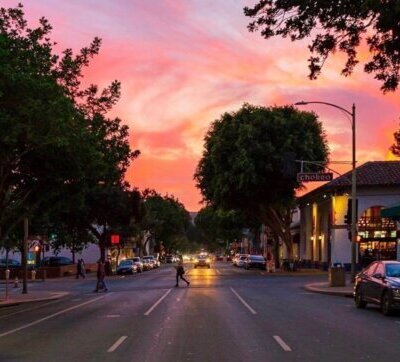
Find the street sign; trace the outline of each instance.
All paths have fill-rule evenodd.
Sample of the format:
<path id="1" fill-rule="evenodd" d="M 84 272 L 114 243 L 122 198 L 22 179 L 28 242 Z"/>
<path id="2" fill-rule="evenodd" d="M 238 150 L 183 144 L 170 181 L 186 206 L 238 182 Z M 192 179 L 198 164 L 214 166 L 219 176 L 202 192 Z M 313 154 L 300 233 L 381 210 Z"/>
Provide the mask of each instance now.
<path id="1" fill-rule="evenodd" d="M 300 182 L 321 182 L 332 181 L 333 179 L 333 173 L 315 173 L 310 172 L 306 173 L 298 173 L 297 176 L 297 181 Z"/>

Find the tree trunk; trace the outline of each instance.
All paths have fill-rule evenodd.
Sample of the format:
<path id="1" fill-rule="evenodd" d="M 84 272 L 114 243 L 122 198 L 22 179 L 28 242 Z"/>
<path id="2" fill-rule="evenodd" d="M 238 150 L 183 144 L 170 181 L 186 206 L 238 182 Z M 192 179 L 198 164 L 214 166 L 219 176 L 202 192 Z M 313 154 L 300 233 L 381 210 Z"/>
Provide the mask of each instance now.
<path id="1" fill-rule="evenodd" d="M 72 254 L 72 261 L 75 265 L 75 256 L 76 252 L 75 251 L 75 243 L 73 239 L 72 244 L 71 252 Z"/>
<path id="2" fill-rule="evenodd" d="M 280 266 L 280 260 L 279 249 L 279 245 L 280 241 L 279 236 L 275 235 L 273 238 L 273 246 L 272 250 L 273 258 L 275 264 L 275 268 L 279 268 Z"/>

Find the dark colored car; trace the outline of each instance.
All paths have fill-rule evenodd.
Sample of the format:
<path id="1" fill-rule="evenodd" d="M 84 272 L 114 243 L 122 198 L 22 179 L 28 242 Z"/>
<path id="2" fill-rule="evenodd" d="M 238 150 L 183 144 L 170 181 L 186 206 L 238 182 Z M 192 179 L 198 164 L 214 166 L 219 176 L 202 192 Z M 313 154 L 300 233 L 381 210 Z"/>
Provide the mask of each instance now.
<path id="1" fill-rule="evenodd" d="M 137 270 L 137 265 L 131 260 L 122 260 L 119 264 L 117 268 L 117 274 L 121 275 L 124 274 L 132 274 L 136 272 Z"/>
<path id="2" fill-rule="evenodd" d="M 66 257 L 59 256 L 56 256 L 52 257 L 45 257 L 41 262 L 41 266 L 51 266 L 49 267 L 56 266 L 61 266 L 73 264 L 72 260 Z"/>
<path id="3" fill-rule="evenodd" d="M 388 315 L 392 314 L 393 310 L 400 307 L 400 262 L 394 261 L 375 261 L 360 273 L 356 277 L 354 289 L 354 300 L 357 308 L 365 308 L 368 302 L 369 303 L 380 305 L 383 314 Z"/>
<path id="4" fill-rule="evenodd" d="M 244 260 L 243 267 L 247 270 L 248 270 L 252 268 L 256 268 L 264 270 L 266 269 L 266 262 L 264 257 L 260 255 L 250 255 Z"/>
<path id="5" fill-rule="evenodd" d="M 208 256 L 204 255 L 198 255 L 196 259 L 195 258 L 194 268 L 201 267 L 205 267 L 210 268 L 210 259 Z"/>
<path id="6" fill-rule="evenodd" d="M 165 259 L 166 263 L 172 263 L 174 262 L 174 258 L 173 255 L 166 255 Z"/>
<path id="7" fill-rule="evenodd" d="M 7 264 L 9 268 L 16 268 L 21 266 L 21 263 L 18 261 L 14 259 L 8 259 L 8 264 L 6 258 L 2 258 L 1 260 L 0 258 L 0 268 L 5 268 Z"/>

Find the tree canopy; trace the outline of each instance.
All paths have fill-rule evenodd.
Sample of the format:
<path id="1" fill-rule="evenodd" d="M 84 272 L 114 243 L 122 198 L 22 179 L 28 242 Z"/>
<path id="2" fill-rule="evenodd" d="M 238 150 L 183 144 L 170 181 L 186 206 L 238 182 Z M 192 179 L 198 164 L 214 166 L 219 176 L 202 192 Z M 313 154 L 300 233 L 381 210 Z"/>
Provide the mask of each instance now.
<path id="1" fill-rule="evenodd" d="M 195 226 L 201 232 L 202 238 L 202 244 L 208 247 L 209 250 L 213 250 L 217 248 L 225 247 L 226 243 L 238 240 L 243 236 L 242 231 L 245 226 L 243 216 L 237 211 L 231 210 L 227 211 L 222 209 L 218 209 L 212 206 L 206 206 L 199 211 L 195 219 Z"/>
<path id="2" fill-rule="evenodd" d="M 170 250 L 175 250 L 186 247 L 188 243 L 187 234 L 190 224 L 190 216 L 182 203 L 174 197 L 169 195 L 162 196 L 154 190 L 145 190 L 143 197 L 144 201 L 144 216 L 141 223 L 142 230 L 150 232 L 149 236 L 153 238 L 158 246 L 162 243 L 165 249 Z"/>
<path id="3" fill-rule="evenodd" d="M 290 208 L 294 205 L 295 191 L 303 187 L 296 179 L 296 174 L 286 172 L 290 167 L 286 164 L 295 160 L 322 161 L 322 165 L 327 162 L 328 152 L 327 142 L 321 124 L 314 113 L 299 111 L 292 107 L 257 107 L 246 104 L 236 112 L 223 114 L 220 119 L 213 122 L 206 136 L 203 154 L 195 174 L 197 185 L 207 203 L 219 208 L 239 210 L 245 215 L 268 225 L 283 239 L 289 243 Z M 292 155 L 289 159 L 288 154 Z"/>
<path id="4" fill-rule="evenodd" d="M 89 60 L 99 52 L 101 41 L 98 37 L 87 47 L 82 48 L 75 56 L 70 48 L 65 50 L 60 55 L 53 50 L 54 44 L 50 39 L 52 27 L 45 18 L 41 18 L 37 28 L 29 29 L 21 4 L 15 8 L 0 8 L 0 128 L 8 131 L 0 133 L 0 243 L 5 241 L 24 216 L 48 213 L 57 219 L 56 213 L 61 210 L 68 211 L 71 216 L 65 219 L 69 226 L 81 229 L 84 220 L 88 230 L 93 223 L 102 221 L 104 210 L 99 208 L 99 201 L 110 200 L 111 196 L 103 197 L 105 192 L 115 193 L 115 188 L 123 193 L 126 188 L 124 174 L 131 161 L 137 157 L 139 152 L 130 150 L 128 128 L 120 119 L 109 119 L 106 114 L 120 97 L 120 82 L 114 81 L 101 91 L 95 84 L 83 89 L 81 83 L 83 68 L 89 65 Z M 115 211 L 108 202 L 106 211 L 118 215 Z M 102 188 L 100 183 L 107 184 Z"/>
<path id="5" fill-rule="evenodd" d="M 369 48 L 370 56 L 363 67 L 365 72 L 374 74 L 375 79 L 383 83 L 381 88 L 384 92 L 397 90 L 399 84 L 400 76 L 400 29 L 399 25 L 400 13 L 400 8 L 398 0 L 365 0 L 361 1 L 347 0 L 333 1 L 317 0 L 313 1 L 297 0 L 261 0 L 253 6 L 244 8 L 245 15 L 254 19 L 248 26 L 249 31 L 260 31 L 262 36 L 267 39 L 276 36 L 288 37 L 293 41 L 313 37 L 308 47 L 311 53 L 309 60 L 310 78 L 315 79 L 320 73 L 325 61 L 329 55 L 338 51 L 344 52 L 348 58 L 341 73 L 346 76 L 350 75 L 359 61 L 357 50 L 364 40 Z"/>

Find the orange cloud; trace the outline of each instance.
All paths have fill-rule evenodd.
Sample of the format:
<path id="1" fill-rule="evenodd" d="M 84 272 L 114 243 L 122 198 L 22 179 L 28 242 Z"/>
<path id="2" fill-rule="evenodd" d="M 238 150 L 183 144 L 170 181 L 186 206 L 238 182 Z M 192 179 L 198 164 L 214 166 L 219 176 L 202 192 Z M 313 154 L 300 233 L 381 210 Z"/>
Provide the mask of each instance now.
<path id="1" fill-rule="evenodd" d="M 139 148 L 142 153 L 129 169 L 127 179 L 133 184 L 142 188 L 151 187 L 163 193 L 175 194 L 191 211 L 199 209 L 200 195 L 194 184 L 193 174 L 202 152 L 203 138 L 210 124 L 224 112 L 237 110 L 244 102 L 267 106 L 291 104 L 300 100 L 332 102 L 350 110 L 353 102 L 357 107 L 357 158 L 360 163 L 389 157 L 388 150 L 393 141 L 392 134 L 398 127 L 399 104 L 398 93 L 381 95 L 378 82 L 358 68 L 349 79 L 339 75 L 345 58 L 339 53 L 328 60 L 321 76 L 315 82 L 308 79 L 307 60 L 309 56 L 306 41 L 295 43 L 281 39 L 263 40 L 259 33 L 249 33 L 246 28 L 248 21 L 243 14 L 243 3 L 233 0 L 209 1 L 161 1 L 123 0 L 112 2 L 108 0 L 66 1 L 35 0 L 25 3 L 27 16 L 32 25 L 41 16 L 47 16 L 54 27 L 54 40 L 58 41 L 57 50 L 71 47 L 76 50 L 86 45 L 97 35 L 104 40 L 101 52 L 86 70 L 84 84 L 94 83 L 105 86 L 115 79 L 122 81 L 122 98 L 110 115 L 122 118 L 130 128 L 132 148 Z M 331 160 L 351 160 L 351 127 L 346 115 L 336 109 L 317 105 L 310 105 L 301 109 L 316 111 L 324 125 L 331 148 Z M 18 1 L 4 0 L 1 6 L 15 6 Z M 366 58 L 365 48 L 361 48 L 361 58 Z"/>

